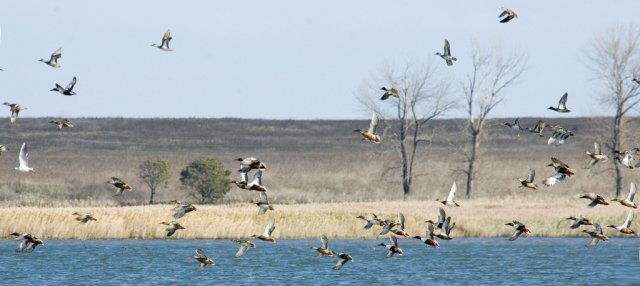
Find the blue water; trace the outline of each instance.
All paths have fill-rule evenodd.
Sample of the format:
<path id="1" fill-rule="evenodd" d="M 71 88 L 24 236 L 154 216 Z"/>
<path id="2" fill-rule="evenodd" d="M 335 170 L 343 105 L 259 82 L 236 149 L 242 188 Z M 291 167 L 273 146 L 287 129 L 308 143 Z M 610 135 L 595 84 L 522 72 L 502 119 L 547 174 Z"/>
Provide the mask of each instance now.
<path id="1" fill-rule="evenodd" d="M 527 237 L 511 242 L 503 238 L 475 238 L 440 241 L 440 249 L 427 249 L 416 239 L 400 239 L 399 243 L 405 254 L 400 257 L 385 258 L 386 249 L 377 245 L 385 240 L 330 240 L 330 249 L 350 253 L 355 258 L 340 270 L 332 270 L 337 258 L 317 257 L 309 247 L 320 243 L 315 240 L 281 240 L 274 244 L 259 242 L 256 249 L 250 249 L 242 258 L 233 258 L 238 246 L 230 241 L 220 240 L 86 241 L 47 241 L 32 253 L 15 253 L 16 241 L 0 241 L 0 285 L 33 285 L 70 284 L 74 285 L 153 284 L 167 285 L 172 282 L 188 285 L 295 285 L 481 285 L 525 284 L 546 285 L 640 285 L 640 239 L 628 238 L 613 238 L 595 247 L 584 247 L 590 241 L 587 236 L 579 238 L 539 238 Z M 191 256 L 196 248 L 202 248 L 217 264 L 201 270 Z"/>

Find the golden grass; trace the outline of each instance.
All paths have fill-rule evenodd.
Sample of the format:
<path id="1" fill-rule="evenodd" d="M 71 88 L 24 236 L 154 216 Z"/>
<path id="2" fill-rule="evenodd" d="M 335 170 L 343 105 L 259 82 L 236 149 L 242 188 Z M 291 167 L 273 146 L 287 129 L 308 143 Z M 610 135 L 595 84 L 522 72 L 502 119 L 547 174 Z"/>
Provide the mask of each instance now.
<path id="1" fill-rule="evenodd" d="M 363 230 L 365 222 L 355 217 L 373 212 L 384 218 L 396 219 L 397 211 L 402 211 L 407 219 L 406 226 L 408 232 L 413 235 L 424 235 L 425 220 L 437 218 L 439 203 L 432 201 L 383 201 L 379 202 L 323 203 L 285 205 L 275 205 L 276 211 L 261 216 L 257 215 L 257 206 L 246 204 L 237 204 L 206 206 L 198 206 L 197 210 L 178 220 L 186 229 L 180 230 L 174 235 L 174 239 L 215 239 L 242 238 L 261 233 L 269 220 L 273 219 L 276 224 L 275 239 L 293 239 L 316 238 L 323 234 L 331 238 L 375 238 L 380 229 Z M 586 236 L 578 230 L 572 230 L 566 217 L 583 214 L 604 226 L 612 224 L 617 225 L 623 223 L 629 209 L 613 203 L 609 206 L 586 207 L 588 201 L 574 197 L 556 198 L 537 193 L 516 195 L 498 200 L 478 199 L 468 201 L 460 200 L 461 208 L 444 207 L 448 214 L 453 216 L 456 226 L 452 233 L 453 237 L 484 237 L 509 236 L 513 229 L 503 224 L 515 219 L 525 223 L 534 236 Z M 172 205 L 154 205 L 150 206 L 80 208 L 74 207 L 47 208 L 43 207 L 11 207 L 0 209 L 0 237 L 7 237 L 10 232 L 29 232 L 43 239 L 165 239 L 164 226 L 159 222 L 172 220 Z M 91 211 L 98 220 L 82 224 L 71 214 L 76 211 Z M 616 236 L 615 230 L 607 228 L 604 234 Z M 635 220 L 631 228 L 638 226 Z"/>

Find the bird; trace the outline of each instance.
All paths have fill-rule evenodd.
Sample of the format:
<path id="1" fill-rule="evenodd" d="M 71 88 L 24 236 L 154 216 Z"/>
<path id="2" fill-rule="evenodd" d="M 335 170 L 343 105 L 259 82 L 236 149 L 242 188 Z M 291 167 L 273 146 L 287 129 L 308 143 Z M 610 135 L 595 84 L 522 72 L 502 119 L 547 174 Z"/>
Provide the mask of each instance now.
<path id="1" fill-rule="evenodd" d="M 629 151 L 625 150 L 624 151 L 614 150 L 615 159 L 621 164 L 626 167 L 630 169 L 632 169 L 640 167 L 640 160 L 636 160 L 635 156 L 640 149 L 638 148 L 634 148 Z"/>
<path id="2" fill-rule="evenodd" d="M 316 250 L 318 253 L 317 257 L 318 256 L 334 256 L 333 251 L 331 251 L 328 247 L 328 240 L 327 236 L 323 234 L 320 238 L 321 243 L 321 247 L 313 247 L 312 245 L 311 249 Z"/>
<path id="3" fill-rule="evenodd" d="M 398 246 L 398 242 L 396 237 L 392 235 L 389 237 L 391 243 L 392 244 L 388 245 L 384 243 L 378 245 L 386 247 L 388 251 L 387 252 L 386 257 L 390 257 L 394 255 L 395 254 L 402 256 L 403 254 L 403 250 Z"/>
<path id="4" fill-rule="evenodd" d="M 256 246 L 257 245 L 249 240 L 239 239 L 232 239 L 231 241 L 235 243 L 239 244 L 240 248 L 238 250 L 235 255 L 235 257 L 240 257 L 244 255 L 249 248 L 255 248 Z"/>
<path id="5" fill-rule="evenodd" d="M 67 119 L 64 119 L 60 120 L 53 120 L 49 121 L 49 123 L 57 125 L 59 129 L 74 127 L 74 123 L 71 121 Z"/>
<path id="6" fill-rule="evenodd" d="M 398 212 L 398 222 L 395 229 L 391 229 L 391 232 L 395 233 L 394 234 L 405 238 L 410 236 L 405 230 L 405 219 L 404 215 L 400 212 Z"/>
<path id="7" fill-rule="evenodd" d="M 558 102 L 558 107 L 549 107 L 548 109 L 561 113 L 566 113 L 571 112 L 569 111 L 571 110 L 567 109 L 566 104 L 568 96 L 568 93 L 565 92 Z"/>
<path id="8" fill-rule="evenodd" d="M 453 207 L 457 207 L 461 206 L 455 201 L 455 194 L 457 190 L 456 182 L 454 181 L 450 191 L 446 200 L 442 200 L 436 199 L 436 201 L 438 201 L 443 204 L 447 206 Z"/>
<path id="9" fill-rule="evenodd" d="M 540 137 L 544 137 L 543 132 L 544 129 L 546 125 L 542 120 L 539 120 L 537 124 L 533 127 L 528 127 L 527 130 L 531 133 L 533 133 L 539 135 Z"/>
<path id="10" fill-rule="evenodd" d="M 349 261 L 354 261 L 352 256 L 346 253 L 341 252 L 339 253 L 332 251 L 333 254 L 339 258 L 338 262 L 336 264 L 333 268 L 335 270 L 340 270 L 343 266 L 343 265 Z"/>
<path id="11" fill-rule="evenodd" d="M 79 221 L 84 224 L 88 222 L 89 221 L 97 221 L 97 219 L 93 217 L 94 216 L 90 213 L 85 213 L 87 212 L 82 213 L 74 212 L 73 215 L 76 215 L 76 220 Z"/>
<path id="12" fill-rule="evenodd" d="M 378 123 L 378 117 L 377 113 L 374 112 L 371 120 L 370 125 L 368 130 L 355 129 L 354 132 L 358 132 L 365 138 L 362 140 L 369 140 L 370 142 L 379 143 L 381 142 L 381 138 L 380 136 L 375 134 Z"/>
<path id="13" fill-rule="evenodd" d="M 535 190 L 537 189 L 537 185 L 533 182 L 535 177 L 535 170 L 530 168 L 529 173 L 526 179 L 519 178 L 517 179 L 520 183 L 521 185 L 518 187 L 521 188 L 523 187 Z"/>
<path id="14" fill-rule="evenodd" d="M 448 40 L 446 38 L 444 41 L 444 54 L 441 54 L 438 52 L 434 54 L 439 56 L 446 61 L 447 65 L 449 66 L 453 65 L 453 61 L 457 61 L 457 58 L 451 56 L 450 48 L 450 44 Z"/>
<path id="15" fill-rule="evenodd" d="M 632 210 L 629 210 L 628 213 L 627 217 L 623 224 L 619 226 L 611 225 L 607 226 L 617 230 L 621 233 L 626 234 L 635 234 L 635 231 L 632 229 L 630 227 L 634 215 Z"/>
<path id="16" fill-rule="evenodd" d="M 3 152 L 7 152 L 8 150 L 6 146 L 2 145 L 0 145 L 0 156 Z"/>
<path id="17" fill-rule="evenodd" d="M 392 228 L 396 226 L 397 224 L 395 221 L 388 219 L 384 221 L 383 227 L 381 233 L 380 231 L 380 235 L 385 235 L 390 232 Z"/>
<path id="18" fill-rule="evenodd" d="M 58 68 L 62 66 L 57 62 L 60 57 L 61 59 L 61 48 L 56 49 L 51 55 L 49 60 L 41 59 L 39 61 L 43 62 L 51 67 Z"/>
<path id="19" fill-rule="evenodd" d="M 240 169 L 237 171 L 241 173 L 241 182 L 248 183 L 248 178 L 247 176 L 248 172 L 254 169 L 261 170 L 265 170 L 266 168 L 266 164 L 265 164 L 259 160 L 254 157 L 249 157 L 245 158 L 237 158 L 236 160 L 241 162 Z"/>
<path id="20" fill-rule="evenodd" d="M 385 223 L 380 219 L 379 220 L 378 216 L 372 213 L 371 215 L 372 219 L 368 219 L 365 217 L 361 215 L 357 217 L 366 221 L 367 221 L 367 223 L 364 227 L 364 229 L 370 229 L 373 225 L 384 226 Z"/>
<path id="21" fill-rule="evenodd" d="M 634 198 L 637 190 L 636 184 L 632 182 L 630 184 L 630 190 L 628 195 L 625 199 L 621 200 L 617 198 L 616 198 L 611 201 L 615 201 L 620 203 L 621 205 L 632 208 L 638 208 L 637 204 L 634 202 Z"/>
<path id="22" fill-rule="evenodd" d="M 510 21 L 515 18 L 518 18 L 518 16 L 513 10 L 503 7 L 501 7 L 502 12 L 501 13 L 499 16 L 499 18 L 503 18 L 500 21 L 500 23 L 506 23 Z"/>
<path id="23" fill-rule="evenodd" d="M 599 204 L 605 205 L 609 205 L 609 204 L 601 195 L 591 192 L 593 193 L 588 193 L 581 196 L 580 198 L 583 198 L 591 200 L 591 201 L 588 206 L 589 207 L 594 207 Z"/>
<path id="24" fill-rule="evenodd" d="M 77 78 L 74 76 L 70 83 L 65 87 L 63 87 L 57 83 L 55 84 L 55 88 L 54 88 L 49 91 L 56 91 L 64 95 L 69 96 L 76 95 L 76 92 L 73 91 L 73 89 L 77 82 Z"/>
<path id="25" fill-rule="evenodd" d="M 638 84 L 640 84 L 640 80 L 639 79 L 634 77 L 632 80 L 634 82 Z"/>
<path id="26" fill-rule="evenodd" d="M 520 236 L 524 234 L 525 235 L 530 233 L 530 230 L 526 228 L 526 226 L 522 223 L 516 220 L 512 221 L 504 225 L 512 226 L 514 229 L 514 233 L 510 236 L 509 241 L 513 241 L 517 239 Z"/>
<path id="27" fill-rule="evenodd" d="M 586 166 L 585 169 L 589 169 L 599 162 L 608 160 L 607 156 L 602 154 L 601 147 L 599 143 L 597 142 L 593 142 L 594 146 L 594 152 L 592 153 L 588 151 L 585 152 L 591 159 Z"/>
<path id="28" fill-rule="evenodd" d="M 195 255 L 192 256 L 192 258 L 197 260 L 199 263 L 199 268 L 202 269 L 210 265 L 215 265 L 215 261 L 211 259 L 205 254 L 204 250 L 200 249 L 196 249 L 195 251 Z"/>
<path id="29" fill-rule="evenodd" d="M 571 216 L 572 217 L 567 218 L 567 220 L 572 220 L 574 221 L 570 228 L 573 229 L 579 228 L 582 225 L 593 225 L 593 224 L 588 218 L 581 215 L 579 217 L 575 217 Z"/>
<path id="30" fill-rule="evenodd" d="M 439 215 L 437 221 L 435 222 L 431 220 L 424 221 L 426 222 L 434 224 L 435 227 L 438 228 L 442 228 L 447 216 L 445 210 L 441 207 L 439 207 Z"/>
<path id="31" fill-rule="evenodd" d="M 39 245 L 44 245 L 44 242 L 40 239 L 34 236 L 29 233 L 22 233 L 22 234 L 15 232 L 9 234 L 14 237 L 15 240 L 21 240 L 21 241 L 16 249 L 17 252 L 27 252 L 29 253 L 33 251 Z"/>
<path id="32" fill-rule="evenodd" d="M 194 211 L 198 210 L 197 209 L 194 205 L 190 204 L 180 204 L 174 208 L 175 212 L 173 215 L 174 218 L 181 218 L 188 213 Z"/>
<path id="33" fill-rule="evenodd" d="M 163 221 L 163 222 L 159 223 L 165 225 L 169 226 L 164 230 L 167 232 L 166 236 L 169 237 L 173 235 L 177 230 L 181 229 L 185 229 L 184 227 L 177 222 L 176 221 L 172 221 L 168 223 Z"/>
<path id="34" fill-rule="evenodd" d="M 258 169 L 254 174 L 252 182 L 247 185 L 246 186 L 247 190 L 257 191 L 262 192 L 267 192 L 267 188 L 262 184 L 262 180 L 261 179 L 263 170 Z"/>
<path id="35" fill-rule="evenodd" d="M 261 215 L 265 214 L 268 210 L 274 210 L 274 207 L 269 203 L 268 198 L 266 192 L 259 192 L 260 200 L 256 201 L 252 201 L 252 203 L 257 205 L 259 208 L 258 214 Z"/>
<path id="36" fill-rule="evenodd" d="M 584 230 L 582 231 L 590 235 L 592 239 L 589 245 L 590 246 L 595 246 L 597 245 L 599 241 L 608 241 L 608 236 L 604 235 L 601 227 L 599 224 L 593 224 L 594 230 L 592 231 Z"/>
<path id="37" fill-rule="evenodd" d="M 394 88 L 387 89 L 386 87 L 382 87 L 381 90 L 385 91 L 385 92 L 380 99 L 381 100 L 385 100 L 391 97 L 399 98 L 399 94 L 397 90 Z"/>
<path id="38" fill-rule="evenodd" d="M 10 107 L 11 115 L 10 121 L 11 123 L 15 123 L 17 119 L 18 115 L 21 110 L 26 110 L 27 108 L 19 104 L 4 102 L 3 105 L 6 105 Z"/>
<path id="39" fill-rule="evenodd" d="M 455 225 L 455 223 L 451 223 L 451 216 L 450 216 L 448 217 L 447 217 L 442 225 L 441 230 L 441 232 L 435 235 L 437 238 L 445 240 L 449 240 L 453 239 L 450 235 L 450 231 L 452 230 Z"/>
<path id="40" fill-rule="evenodd" d="M 29 167 L 28 158 L 28 153 L 27 144 L 28 143 L 24 142 L 20 150 L 19 155 L 19 166 L 14 169 L 20 172 L 33 172 L 34 170 L 33 168 Z"/>
<path id="41" fill-rule="evenodd" d="M 520 126 L 519 121 L 519 120 L 517 117 L 513 123 L 507 122 L 506 122 L 503 124 L 514 130 L 518 131 L 522 131 L 524 129 Z"/>
<path id="42" fill-rule="evenodd" d="M 275 226 L 273 221 L 270 221 L 265 228 L 263 234 L 261 235 L 253 235 L 252 237 L 256 238 L 260 240 L 265 241 L 276 243 L 276 240 L 271 237 L 272 234 L 275 229 Z"/>
<path id="43" fill-rule="evenodd" d="M 107 183 L 112 185 L 117 188 L 116 193 L 114 196 L 117 196 L 122 194 L 124 190 L 132 191 L 132 188 L 126 183 L 120 179 L 116 177 L 111 177 L 111 178 Z"/>
<path id="44" fill-rule="evenodd" d="M 170 30 L 167 30 L 164 34 L 160 45 L 155 44 L 155 43 L 150 45 L 153 47 L 156 47 L 164 51 L 172 51 L 174 50 L 169 47 L 169 43 L 172 39 L 171 35 L 170 34 Z"/>
<path id="45" fill-rule="evenodd" d="M 434 230 L 434 226 L 432 223 L 428 222 L 427 223 L 426 236 L 424 237 L 418 236 L 414 236 L 413 238 L 421 240 L 426 246 L 427 247 L 437 248 L 439 247 L 439 243 L 435 240 Z"/>
<path id="46" fill-rule="evenodd" d="M 553 144 L 560 145 L 564 144 L 567 139 L 571 136 L 575 136 L 574 132 L 571 131 L 561 126 L 556 124 L 556 125 L 547 124 L 548 128 L 549 126 L 553 132 L 549 139 L 548 140 L 547 144 L 549 145 Z"/>
<path id="47" fill-rule="evenodd" d="M 551 157 L 552 163 L 546 165 L 554 168 L 556 172 L 554 175 L 543 180 L 543 184 L 546 186 L 554 186 L 557 182 L 562 181 L 567 178 L 575 174 L 571 167 L 555 157 Z"/>

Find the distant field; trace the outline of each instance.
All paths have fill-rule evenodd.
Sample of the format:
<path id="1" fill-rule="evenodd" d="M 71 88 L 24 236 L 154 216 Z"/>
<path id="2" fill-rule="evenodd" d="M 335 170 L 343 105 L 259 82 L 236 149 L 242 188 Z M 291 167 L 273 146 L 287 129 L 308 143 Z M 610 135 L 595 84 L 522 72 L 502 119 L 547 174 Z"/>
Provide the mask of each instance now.
<path id="1" fill-rule="evenodd" d="M 10 149 L 0 157 L 0 206 L 115 206 L 147 203 L 149 192 L 136 175 L 138 164 L 150 157 L 158 157 L 171 162 L 173 175 L 168 187 L 158 190 L 157 201 L 190 200 L 187 190 L 180 188 L 179 171 L 192 160 L 205 156 L 217 158 L 236 176 L 237 163 L 233 159 L 238 157 L 255 156 L 266 162 L 269 168 L 263 178 L 270 190 L 270 199 L 276 204 L 339 202 L 372 202 L 386 200 L 402 200 L 400 172 L 397 167 L 398 157 L 392 141 L 385 133 L 381 144 L 364 143 L 353 129 L 368 126 L 368 121 L 343 121 L 315 120 L 311 121 L 223 119 L 171 119 L 77 118 L 75 128 L 60 130 L 47 122 L 50 118 L 21 118 L 12 126 L 6 118 L 0 121 L 0 143 Z M 478 169 L 476 190 L 472 198 L 511 197 L 530 192 L 517 188 L 516 177 L 525 177 L 530 167 L 537 170 L 537 182 L 554 172 L 546 166 L 551 156 L 557 156 L 578 170 L 575 176 L 553 188 L 542 188 L 534 193 L 540 196 L 557 196 L 563 200 L 591 190 L 612 197 L 613 187 L 611 165 L 602 164 L 589 171 L 581 170 L 588 160 L 584 151 L 592 148 L 592 140 L 600 140 L 606 129 L 607 118 L 544 119 L 548 122 L 559 123 L 577 133 L 563 146 L 546 146 L 546 139 L 523 133 L 518 136 L 502 124 L 511 119 L 489 120 Z M 453 180 L 457 180 L 462 195 L 463 175 L 455 170 L 464 168 L 462 157 L 455 146 L 465 141 L 464 126 L 460 120 L 438 120 L 429 125 L 426 134 L 430 141 L 419 154 L 411 200 L 430 200 L 445 196 Z M 22 142 L 28 142 L 31 164 L 37 171 L 27 174 L 19 174 L 13 170 L 17 163 L 17 153 Z M 135 190 L 118 198 L 112 197 L 113 189 L 106 182 L 113 175 L 130 183 Z M 254 196 L 233 188 L 224 200 L 228 203 L 247 201 Z M 625 186 L 630 181 L 638 181 L 640 170 L 625 170 Z M 520 119 L 524 126 L 533 125 L 538 119 Z M 625 130 L 639 130 L 634 118 Z M 636 146 L 637 141 L 628 141 L 628 145 Z"/>

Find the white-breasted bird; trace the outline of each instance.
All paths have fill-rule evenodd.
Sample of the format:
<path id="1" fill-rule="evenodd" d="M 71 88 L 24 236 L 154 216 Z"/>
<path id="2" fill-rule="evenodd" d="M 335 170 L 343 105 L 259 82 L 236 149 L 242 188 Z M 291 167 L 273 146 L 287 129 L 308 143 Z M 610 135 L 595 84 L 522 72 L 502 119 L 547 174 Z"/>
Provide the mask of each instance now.
<path id="1" fill-rule="evenodd" d="M 74 87 L 77 82 L 77 78 L 74 76 L 70 83 L 65 87 L 63 87 L 57 83 L 55 84 L 55 88 L 54 88 L 49 91 L 56 91 L 60 93 L 61 94 L 68 96 L 76 95 L 76 94 L 73 90 Z"/>
<path id="2" fill-rule="evenodd" d="M 439 56 L 446 61 L 447 65 L 449 66 L 453 65 L 453 61 L 457 61 L 457 58 L 451 56 L 450 45 L 449 41 L 446 39 L 445 38 L 444 49 L 444 54 L 441 54 L 438 52 L 434 54 Z"/>
<path id="3" fill-rule="evenodd" d="M 454 181 L 447 198 L 446 200 L 442 200 L 436 199 L 436 201 L 438 201 L 443 204 L 447 206 L 453 207 L 457 207 L 461 206 L 455 201 L 455 194 L 457 190 L 457 186 L 455 181 Z"/>
<path id="4" fill-rule="evenodd" d="M 34 169 L 30 167 L 29 168 L 28 159 L 28 153 L 27 144 L 28 143 L 24 142 L 20 150 L 19 155 L 19 166 L 14 169 L 20 172 L 30 172 L 34 171 Z"/>
<path id="5" fill-rule="evenodd" d="M 41 59 L 39 61 L 43 62 L 51 67 L 58 68 L 62 66 L 57 62 L 60 57 L 61 59 L 61 48 L 59 48 L 52 53 L 49 60 Z"/>

